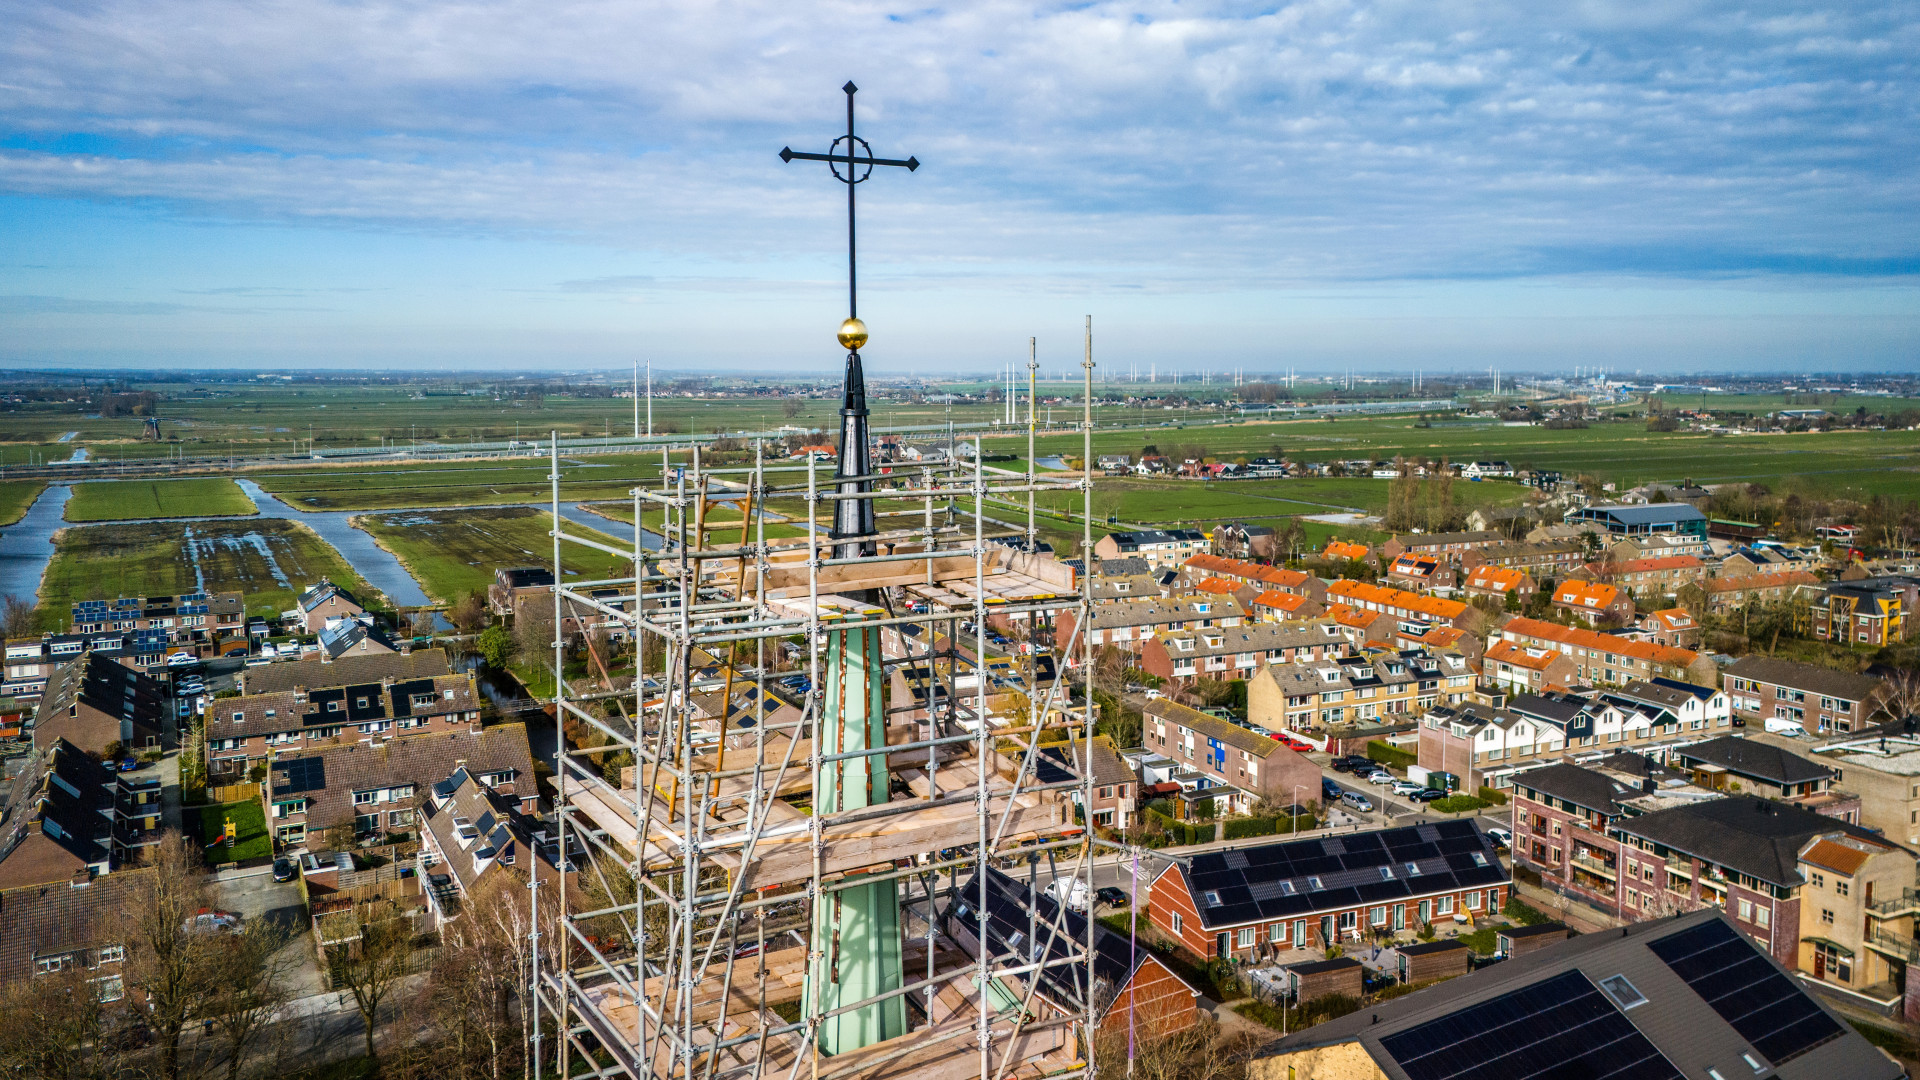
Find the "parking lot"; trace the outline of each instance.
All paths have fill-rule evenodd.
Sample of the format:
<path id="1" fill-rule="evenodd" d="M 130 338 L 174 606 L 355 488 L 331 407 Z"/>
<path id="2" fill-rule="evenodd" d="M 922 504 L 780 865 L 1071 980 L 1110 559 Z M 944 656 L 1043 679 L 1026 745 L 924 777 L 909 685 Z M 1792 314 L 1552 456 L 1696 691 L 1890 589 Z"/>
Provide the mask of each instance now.
<path id="1" fill-rule="evenodd" d="M 279 955 L 286 965 L 291 988 L 296 997 L 322 992 L 317 963 L 311 948 L 311 937 L 304 932 L 307 928 L 307 915 L 298 880 L 276 883 L 268 867 L 217 876 L 212 885 L 214 908 L 240 915 L 243 925 L 264 920 L 288 932 L 292 940 Z"/>

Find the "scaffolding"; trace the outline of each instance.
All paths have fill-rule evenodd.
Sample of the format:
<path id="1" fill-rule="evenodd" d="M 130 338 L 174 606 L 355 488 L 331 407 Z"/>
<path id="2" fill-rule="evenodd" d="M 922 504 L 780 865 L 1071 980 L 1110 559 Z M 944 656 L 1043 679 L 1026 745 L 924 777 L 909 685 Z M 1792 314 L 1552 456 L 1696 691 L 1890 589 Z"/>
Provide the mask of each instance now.
<path id="1" fill-rule="evenodd" d="M 570 532 L 561 512 L 558 444 L 553 447 L 554 666 L 560 738 L 554 779 L 555 845 L 576 871 L 560 878 L 559 925 L 535 966 L 535 1007 L 557 1034 L 551 1076 L 721 1080 L 958 1080 L 1089 1076 L 1101 993 L 1093 969 L 1092 695 L 1074 710 L 1068 671 L 1092 672 L 1087 577 L 1039 550 L 1036 498 L 1080 494 L 1082 558 L 1091 563 L 1093 358 L 1089 317 L 1084 362 L 1082 470 L 1035 472 L 1035 366 L 1030 359 L 1025 471 L 989 468 L 976 436 L 970 463 L 956 454 L 862 477 L 825 476 L 811 452 L 804 464 L 769 463 L 757 444 L 751 467 L 704 468 L 697 443 L 686 465 L 663 469 L 659 487 L 633 489 L 634 540 L 630 550 Z M 594 623 L 631 636 L 638 654 L 632 687 L 576 692 L 563 674 L 564 630 Z M 989 884 L 1024 878 L 1037 897 L 1043 863 L 1060 903 L 1024 937 L 988 934 Z M 870 546 L 839 543 L 823 529 L 846 499 L 864 499 L 875 514 Z M 577 547 L 632 561 L 633 576 L 570 582 L 564 556 Z M 777 507 L 803 507 L 804 536 L 769 539 Z M 1041 732 L 1065 723 L 1078 730 L 1065 759 L 1041 753 Z M 990 654 L 989 623 L 1011 628 L 1012 655 Z M 1071 613 L 1072 629 L 1050 654 L 1059 615 Z M 1017 511 L 1025 496 L 1025 528 L 991 517 Z M 880 722 L 848 735 L 863 709 Z"/>

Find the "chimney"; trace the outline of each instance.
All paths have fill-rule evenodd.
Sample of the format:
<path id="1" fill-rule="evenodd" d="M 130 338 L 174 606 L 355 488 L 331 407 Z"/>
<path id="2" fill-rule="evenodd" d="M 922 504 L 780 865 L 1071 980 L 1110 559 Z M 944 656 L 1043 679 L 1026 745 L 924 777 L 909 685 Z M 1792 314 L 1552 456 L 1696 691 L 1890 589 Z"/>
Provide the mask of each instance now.
<path id="1" fill-rule="evenodd" d="M 1650 774 L 1642 778 L 1642 792 L 1649 794 L 1655 793 L 1656 788 L 1656 782 L 1653 776 Z"/>

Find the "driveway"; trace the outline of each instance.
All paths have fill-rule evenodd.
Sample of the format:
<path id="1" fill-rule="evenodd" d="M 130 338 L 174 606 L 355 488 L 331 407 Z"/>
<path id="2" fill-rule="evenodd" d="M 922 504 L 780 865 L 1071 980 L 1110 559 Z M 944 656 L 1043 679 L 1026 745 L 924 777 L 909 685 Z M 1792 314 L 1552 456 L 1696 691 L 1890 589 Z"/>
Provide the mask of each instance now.
<path id="1" fill-rule="evenodd" d="M 276 884 L 267 867 L 262 869 L 215 877 L 211 885 L 215 907 L 240 914 L 244 922 L 264 920 L 286 929 L 291 940 L 276 957 L 285 964 L 291 993 L 297 997 L 320 993 L 323 989 L 312 944 L 311 925 L 298 880 Z"/>

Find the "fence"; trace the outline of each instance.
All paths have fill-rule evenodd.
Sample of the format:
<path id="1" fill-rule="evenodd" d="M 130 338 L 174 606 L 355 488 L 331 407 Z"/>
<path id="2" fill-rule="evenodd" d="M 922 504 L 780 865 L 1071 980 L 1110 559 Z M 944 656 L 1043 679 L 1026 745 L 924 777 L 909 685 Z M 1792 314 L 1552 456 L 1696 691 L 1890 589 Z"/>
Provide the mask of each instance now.
<path id="1" fill-rule="evenodd" d="M 258 801 L 260 797 L 260 785 L 254 781 L 216 786 L 209 786 L 205 789 L 207 801 L 214 804 L 221 804 L 245 801 Z"/>

